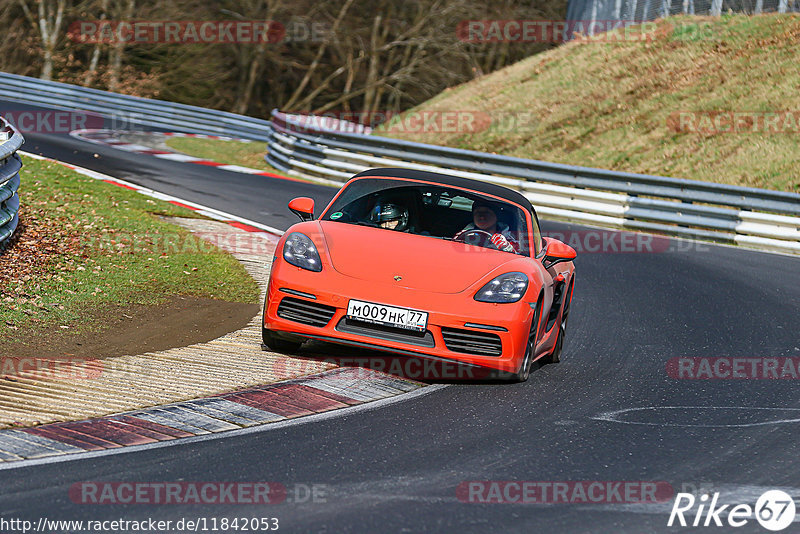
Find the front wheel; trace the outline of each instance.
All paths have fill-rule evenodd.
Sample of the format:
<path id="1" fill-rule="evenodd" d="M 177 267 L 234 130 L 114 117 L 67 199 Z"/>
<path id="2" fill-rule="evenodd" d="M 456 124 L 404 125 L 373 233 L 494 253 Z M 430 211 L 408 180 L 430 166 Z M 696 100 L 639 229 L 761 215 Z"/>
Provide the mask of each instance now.
<path id="1" fill-rule="evenodd" d="M 263 327 L 262 328 L 262 340 L 264 345 L 272 351 L 282 353 L 296 353 L 300 348 L 303 342 L 299 342 L 283 339 L 277 336 L 272 332 Z"/>
<path id="2" fill-rule="evenodd" d="M 528 340 L 524 356 L 521 363 L 519 370 L 511 375 L 510 381 L 515 382 L 525 382 L 529 378 L 536 347 L 537 337 L 539 329 L 540 315 L 542 304 L 541 299 L 538 304 L 531 323 Z"/>

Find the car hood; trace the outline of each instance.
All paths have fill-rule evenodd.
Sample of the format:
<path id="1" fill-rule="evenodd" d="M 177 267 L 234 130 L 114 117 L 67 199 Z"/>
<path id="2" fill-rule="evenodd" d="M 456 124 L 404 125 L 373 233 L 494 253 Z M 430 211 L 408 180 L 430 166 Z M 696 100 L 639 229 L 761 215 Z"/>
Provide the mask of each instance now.
<path id="1" fill-rule="evenodd" d="M 520 257 L 504 252 L 476 247 L 426 236 L 420 236 L 376 228 L 326 221 L 320 223 L 331 262 L 335 270 L 345 275 L 372 283 L 395 284 L 399 287 L 441 293 L 460 293 L 500 266 Z M 398 275 L 402 280 L 395 280 Z"/>

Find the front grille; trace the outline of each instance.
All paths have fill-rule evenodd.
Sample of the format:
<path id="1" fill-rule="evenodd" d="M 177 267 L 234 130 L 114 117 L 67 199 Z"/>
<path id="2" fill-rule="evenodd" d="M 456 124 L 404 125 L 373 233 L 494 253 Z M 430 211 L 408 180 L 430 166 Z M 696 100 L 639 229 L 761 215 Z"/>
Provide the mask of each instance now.
<path id="1" fill-rule="evenodd" d="M 323 327 L 327 325 L 335 314 L 336 308 L 318 303 L 285 296 L 280 303 L 277 312 L 278 317 L 308 325 L 318 327 Z"/>
<path id="2" fill-rule="evenodd" d="M 432 333 L 429 331 L 422 332 L 398 328 L 355 320 L 345 317 L 343 317 L 336 326 L 337 331 L 356 334 L 380 339 L 427 347 L 434 347 L 435 343 Z"/>
<path id="3" fill-rule="evenodd" d="M 446 347 L 449 351 L 485 356 L 500 356 L 502 353 L 502 345 L 501 338 L 495 334 L 476 331 L 451 328 L 442 328 L 442 333 Z"/>

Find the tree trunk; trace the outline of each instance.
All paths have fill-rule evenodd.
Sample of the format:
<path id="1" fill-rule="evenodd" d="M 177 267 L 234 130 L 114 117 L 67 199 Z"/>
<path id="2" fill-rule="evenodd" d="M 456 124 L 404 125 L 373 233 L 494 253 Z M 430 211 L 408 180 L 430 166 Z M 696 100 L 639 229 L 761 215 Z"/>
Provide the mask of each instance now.
<path id="1" fill-rule="evenodd" d="M 246 83 L 234 108 L 234 112 L 242 115 L 246 114 L 250 106 L 255 86 L 262 71 L 264 59 L 267 51 L 267 47 L 273 44 L 266 41 L 260 41 L 250 62 Z M 271 24 L 277 10 L 279 2 L 275 2 L 268 0 L 266 12 L 264 16 L 265 23 Z"/>
<path id="2" fill-rule="evenodd" d="M 101 52 L 101 46 L 100 42 L 97 42 L 92 52 L 88 69 L 84 78 L 84 86 L 89 87 L 93 84 L 97 73 L 97 69 Z M 102 12 L 100 16 L 100 20 L 106 20 L 108 8 L 108 0 L 102 0 L 101 7 Z"/>
<path id="3" fill-rule="evenodd" d="M 108 90 L 112 92 L 118 91 L 119 87 L 124 53 L 126 45 L 124 41 L 121 39 L 114 43 L 111 53 L 111 62 L 110 76 Z M 135 0 L 128 0 L 122 16 L 122 21 L 131 21 L 135 8 Z"/>
<path id="4" fill-rule="evenodd" d="M 378 71 L 380 51 L 378 49 L 378 32 L 382 18 L 380 14 L 373 19 L 373 24 L 370 43 L 370 53 L 369 64 L 365 86 L 366 87 L 362 111 L 367 117 L 370 112 L 373 104 L 374 95 L 377 88 L 376 80 L 378 76 Z"/>
<path id="5" fill-rule="evenodd" d="M 57 44 L 62 24 L 66 0 L 56 0 L 55 8 L 50 0 L 37 0 L 38 8 L 36 18 L 31 11 L 26 0 L 19 0 L 20 5 L 26 17 L 42 41 L 42 48 L 43 66 L 39 79 L 52 80 L 54 51 Z"/>
<path id="6" fill-rule="evenodd" d="M 331 29 L 330 33 L 320 46 L 315 57 L 307 70 L 305 75 L 288 101 L 284 104 L 283 108 L 289 110 L 293 107 L 310 81 L 312 76 L 319 64 L 321 59 L 328 47 L 331 41 L 336 38 L 336 34 L 341 23 L 354 0 L 346 0 L 339 13 Z"/>

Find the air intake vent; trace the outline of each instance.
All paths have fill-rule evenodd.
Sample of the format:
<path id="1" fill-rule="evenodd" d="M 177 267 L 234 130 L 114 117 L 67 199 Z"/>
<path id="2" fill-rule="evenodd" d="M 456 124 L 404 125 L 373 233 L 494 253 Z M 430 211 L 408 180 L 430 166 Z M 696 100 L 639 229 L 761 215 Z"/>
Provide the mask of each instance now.
<path id="1" fill-rule="evenodd" d="M 565 286 L 565 282 L 560 282 L 555 285 L 554 292 L 553 302 L 545 328 L 546 333 L 550 331 L 555 323 L 558 315 L 561 310 L 561 305 L 564 294 Z"/>
<path id="2" fill-rule="evenodd" d="M 335 314 L 336 308 L 329 306 L 295 298 L 289 297 L 285 297 L 280 303 L 277 312 L 278 317 L 308 325 L 318 327 L 323 327 L 327 325 Z"/>
<path id="3" fill-rule="evenodd" d="M 502 345 L 500 337 L 494 334 L 475 331 L 450 328 L 442 328 L 442 333 L 446 347 L 449 351 L 485 356 L 500 356 L 502 353 Z"/>
<path id="4" fill-rule="evenodd" d="M 421 332 L 414 331 L 363 322 L 343 317 L 336 326 L 336 330 L 385 340 L 394 341 L 427 347 L 434 347 L 435 343 L 432 333 L 428 330 Z"/>

